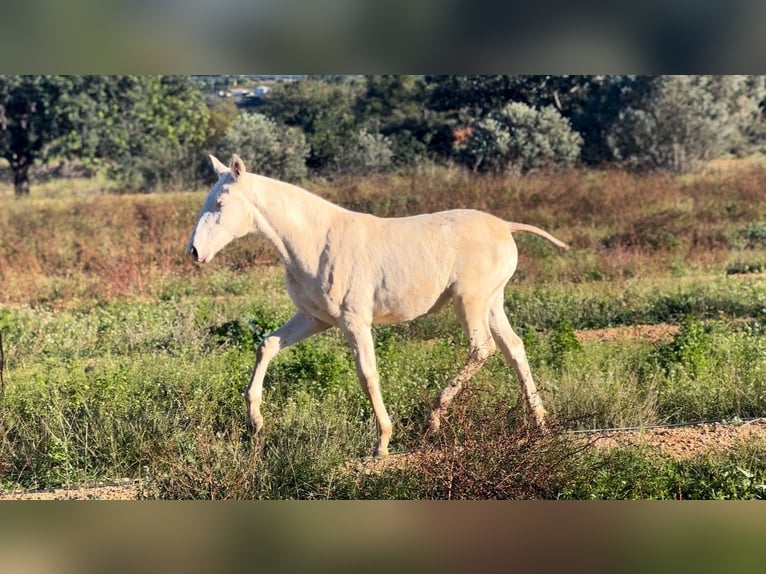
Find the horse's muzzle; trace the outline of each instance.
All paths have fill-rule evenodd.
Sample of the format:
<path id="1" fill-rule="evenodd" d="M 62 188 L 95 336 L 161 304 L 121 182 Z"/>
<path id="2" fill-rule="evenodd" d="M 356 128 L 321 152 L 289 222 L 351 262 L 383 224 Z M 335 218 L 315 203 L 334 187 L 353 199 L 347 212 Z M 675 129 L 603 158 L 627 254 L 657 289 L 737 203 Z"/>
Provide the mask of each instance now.
<path id="1" fill-rule="evenodd" d="M 193 246 L 190 246 L 188 250 L 188 254 L 197 262 L 201 262 L 201 260 L 197 251 L 196 247 L 192 245 Z"/>

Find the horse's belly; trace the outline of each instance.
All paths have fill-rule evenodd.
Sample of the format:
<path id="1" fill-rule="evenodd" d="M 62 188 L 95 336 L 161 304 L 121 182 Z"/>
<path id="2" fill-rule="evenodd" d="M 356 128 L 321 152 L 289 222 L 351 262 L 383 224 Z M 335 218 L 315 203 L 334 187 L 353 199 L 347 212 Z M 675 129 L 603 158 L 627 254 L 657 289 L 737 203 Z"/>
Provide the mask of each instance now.
<path id="1" fill-rule="evenodd" d="M 446 289 L 442 291 L 430 290 L 426 291 L 421 288 L 409 290 L 400 296 L 377 296 L 373 314 L 373 322 L 381 324 L 397 323 L 411 320 L 439 309 L 449 297 L 449 293 Z"/>

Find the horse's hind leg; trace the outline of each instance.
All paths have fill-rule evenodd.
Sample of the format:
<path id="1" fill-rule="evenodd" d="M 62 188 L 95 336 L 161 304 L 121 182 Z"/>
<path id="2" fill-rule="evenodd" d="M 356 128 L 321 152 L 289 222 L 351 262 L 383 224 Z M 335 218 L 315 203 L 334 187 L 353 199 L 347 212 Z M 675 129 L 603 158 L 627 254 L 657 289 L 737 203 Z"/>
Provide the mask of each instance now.
<path id="1" fill-rule="evenodd" d="M 439 429 L 442 418 L 446 413 L 451 403 L 463 387 L 484 364 L 496 348 L 488 323 L 488 310 L 485 304 L 477 303 L 473 304 L 456 297 L 455 302 L 456 313 L 469 340 L 470 345 L 468 357 L 457 374 L 434 400 L 432 411 L 429 418 L 428 428 L 429 432 L 435 432 Z"/>
<path id="2" fill-rule="evenodd" d="M 489 323 L 492 335 L 505 357 L 506 361 L 514 367 L 520 380 L 525 399 L 540 428 L 545 428 L 545 418 L 547 413 L 544 408 L 532 376 L 522 340 L 518 336 L 511 327 L 504 310 L 502 292 L 493 302 L 490 312 L 490 319 Z"/>

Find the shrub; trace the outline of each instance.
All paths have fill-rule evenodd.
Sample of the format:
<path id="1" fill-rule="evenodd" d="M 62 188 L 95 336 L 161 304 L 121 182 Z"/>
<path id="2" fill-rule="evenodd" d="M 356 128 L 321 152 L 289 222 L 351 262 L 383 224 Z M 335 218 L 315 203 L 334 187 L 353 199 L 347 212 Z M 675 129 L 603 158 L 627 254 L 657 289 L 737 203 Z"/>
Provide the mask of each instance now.
<path id="1" fill-rule="evenodd" d="M 525 104 L 513 101 L 500 111 L 491 113 L 474 125 L 461 154 L 462 161 L 477 171 L 508 172 L 524 173 L 537 169 L 571 165 L 578 159 L 583 138 L 572 129 L 568 121 L 552 106 L 536 109 Z"/>
<path id="2" fill-rule="evenodd" d="M 306 176 L 307 172 L 305 160 L 309 152 L 309 147 L 302 132 L 297 128 L 279 126 L 271 119 L 259 113 L 245 113 L 228 129 L 220 144 L 219 152 L 226 157 L 235 152 L 242 157 L 251 172 L 285 181 L 296 182 Z"/>
<path id="3" fill-rule="evenodd" d="M 745 239 L 747 249 L 753 249 L 766 244 L 766 224 L 762 223 L 749 223 L 746 228 L 739 233 Z"/>
<path id="4" fill-rule="evenodd" d="M 431 439 L 431 444 L 424 444 L 417 448 L 414 462 L 417 470 L 422 476 L 423 498 L 452 499 L 496 499 L 551 498 L 577 474 L 576 460 L 579 454 L 591 446 L 590 442 L 579 440 L 563 431 L 563 427 L 553 420 L 549 433 L 517 422 L 514 413 L 498 407 L 494 391 L 479 386 L 476 380 L 452 406 L 451 413 L 436 436 Z"/>
<path id="5" fill-rule="evenodd" d="M 340 171 L 356 174 L 365 175 L 384 171 L 392 165 L 393 150 L 389 139 L 381 134 L 368 132 L 365 128 L 356 132 L 351 140 L 347 143 L 338 159 Z"/>

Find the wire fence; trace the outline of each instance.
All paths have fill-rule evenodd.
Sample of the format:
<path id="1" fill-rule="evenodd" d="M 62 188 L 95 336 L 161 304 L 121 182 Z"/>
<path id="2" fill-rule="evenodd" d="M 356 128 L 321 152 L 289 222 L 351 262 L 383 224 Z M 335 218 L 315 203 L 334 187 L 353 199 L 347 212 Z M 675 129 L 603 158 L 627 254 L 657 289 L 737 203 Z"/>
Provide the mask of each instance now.
<path id="1" fill-rule="evenodd" d="M 727 424 L 734 425 L 746 423 L 764 419 L 761 417 L 748 417 L 744 418 L 736 417 L 728 419 L 703 419 L 685 422 L 659 424 L 627 427 L 618 427 L 594 429 L 580 429 L 569 431 L 575 434 L 590 434 L 614 432 L 625 432 L 667 428 L 688 427 L 709 424 Z"/>

